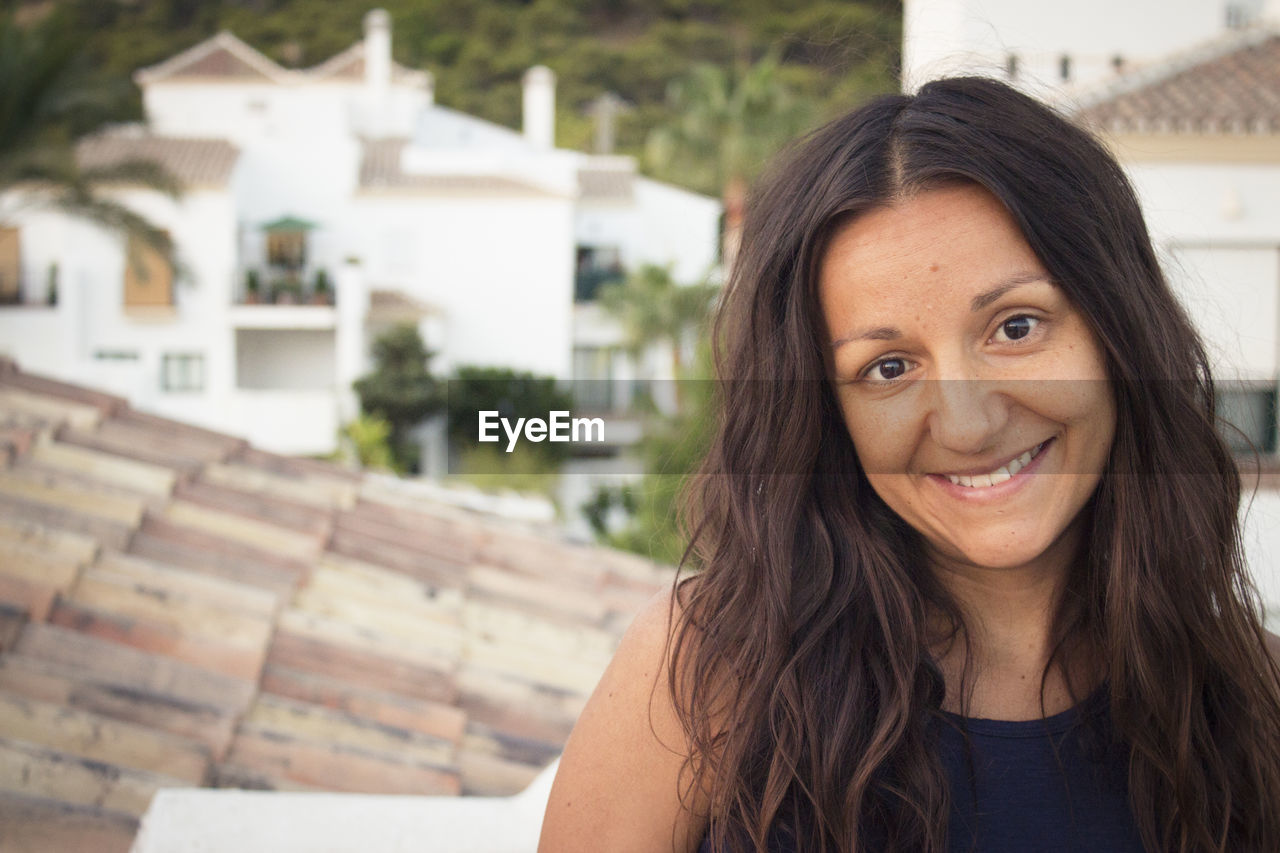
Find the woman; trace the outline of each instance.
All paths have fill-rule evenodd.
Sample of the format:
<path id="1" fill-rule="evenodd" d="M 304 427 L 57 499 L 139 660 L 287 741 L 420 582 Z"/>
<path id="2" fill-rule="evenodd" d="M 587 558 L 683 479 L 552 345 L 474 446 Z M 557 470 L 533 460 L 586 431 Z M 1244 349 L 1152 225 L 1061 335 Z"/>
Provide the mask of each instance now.
<path id="1" fill-rule="evenodd" d="M 1280 669 L 1268 654 L 1258 601 L 1244 568 L 1236 520 L 1241 480 L 1214 424 L 1212 383 L 1201 343 L 1160 272 L 1136 198 L 1121 170 L 1098 142 L 1040 104 L 993 80 L 960 79 L 931 82 L 915 96 L 886 96 L 814 133 L 755 195 L 719 326 L 722 420 L 694 496 L 692 550 L 703 569 L 637 618 L 570 738 L 548 806 L 541 850 L 1280 851 Z"/>

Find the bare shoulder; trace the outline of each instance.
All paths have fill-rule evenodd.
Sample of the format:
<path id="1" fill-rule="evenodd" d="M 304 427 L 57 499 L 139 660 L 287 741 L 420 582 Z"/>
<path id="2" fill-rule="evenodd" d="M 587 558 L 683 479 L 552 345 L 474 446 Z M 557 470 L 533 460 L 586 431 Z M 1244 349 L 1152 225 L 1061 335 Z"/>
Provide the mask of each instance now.
<path id="1" fill-rule="evenodd" d="M 568 740 L 549 798 L 539 847 L 539 851 L 623 851 L 694 850 L 705 827 L 680 801 L 680 777 L 689 750 L 669 691 L 669 640 L 678 611 L 672 590 L 653 597 L 633 621 Z"/>

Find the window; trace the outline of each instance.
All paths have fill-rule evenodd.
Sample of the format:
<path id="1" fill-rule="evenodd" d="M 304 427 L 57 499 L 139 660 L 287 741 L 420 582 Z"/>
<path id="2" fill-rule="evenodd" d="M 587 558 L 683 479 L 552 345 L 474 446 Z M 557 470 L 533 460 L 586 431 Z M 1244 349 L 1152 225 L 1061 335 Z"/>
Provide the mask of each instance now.
<path id="1" fill-rule="evenodd" d="M 1253 16 L 1250 9 L 1244 4 L 1237 2 L 1227 3 L 1225 8 L 1226 20 L 1226 26 L 1230 29 L 1241 29 L 1246 27 L 1253 21 Z"/>
<path id="2" fill-rule="evenodd" d="M 93 357 L 95 360 L 102 361 L 135 362 L 139 360 L 139 352 L 131 350 L 99 349 L 94 352 Z"/>
<path id="3" fill-rule="evenodd" d="M 1059 60 L 1059 74 L 1061 81 L 1068 82 L 1071 77 L 1071 70 L 1072 64 L 1070 56 L 1063 54 Z"/>
<path id="4" fill-rule="evenodd" d="M 22 301 L 22 294 L 20 282 L 21 267 L 20 260 L 20 246 L 19 229 L 10 227 L 0 227 L 0 304 L 12 304 Z"/>
<path id="5" fill-rule="evenodd" d="M 620 282 L 626 277 L 621 258 L 621 252 L 618 246 L 578 246 L 575 280 L 575 301 L 581 302 L 592 301 L 596 298 L 600 287 L 608 283 Z"/>
<path id="6" fill-rule="evenodd" d="M 124 307 L 173 306 L 173 270 L 157 250 L 135 237 L 130 236 L 126 253 L 124 277 Z"/>
<path id="7" fill-rule="evenodd" d="M 1275 383 L 1234 383 L 1222 382 L 1218 384 L 1215 408 L 1220 421 L 1219 427 L 1224 439 L 1233 452 L 1250 455 L 1255 451 L 1268 454 L 1277 452 L 1277 388 Z"/>
<path id="8" fill-rule="evenodd" d="M 168 392 L 199 392 L 204 390 L 204 366 L 203 355 L 199 353 L 167 353 L 162 356 L 161 389 Z"/>
<path id="9" fill-rule="evenodd" d="M 1112 68 L 1114 72 L 1119 74 L 1124 72 L 1126 62 L 1124 57 L 1120 54 L 1112 55 L 1111 62 Z"/>
<path id="10" fill-rule="evenodd" d="M 274 230 L 267 233 L 267 252 L 269 265 L 290 270 L 300 270 L 304 266 L 306 257 L 306 232 L 301 230 Z"/>
<path id="11" fill-rule="evenodd" d="M 1017 79 L 1019 70 L 1019 59 L 1017 55 L 1012 53 L 1007 55 L 1006 59 L 1005 68 L 1006 78 L 1011 81 Z"/>

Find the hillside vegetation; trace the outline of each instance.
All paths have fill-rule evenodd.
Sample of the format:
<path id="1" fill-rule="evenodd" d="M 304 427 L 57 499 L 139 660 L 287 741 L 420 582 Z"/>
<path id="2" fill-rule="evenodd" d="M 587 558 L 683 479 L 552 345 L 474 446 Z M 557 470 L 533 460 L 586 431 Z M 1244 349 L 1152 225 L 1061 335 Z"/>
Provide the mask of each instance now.
<path id="1" fill-rule="evenodd" d="M 54 5 L 69 13 L 89 40 L 88 59 L 103 72 L 122 75 L 165 58 L 225 28 L 286 67 L 309 67 L 341 51 L 361 36 L 363 15 L 376 5 L 388 9 L 393 19 L 393 54 L 401 64 L 434 72 L 438 102 L 516 128 L 520 121 L 520 78 L 525 69 L 538 63 L 549 65 L 558 75 L 558 143 L 565 147 L 590 148 L 593 123 L 586 107 L 597 96 L 611 90 L 628 103 L 617 124 L 618 151 L 640 155 L 649 130 L 670 120 L 667 96 L 671 83 L 705 62 L 738 72 L 773 49 L 781 52 L 780 80 L 809 105 L 814 124 L 844 111 L 875 94 L 896 89 L 901 37 L 901 0 L 799 2 L 788 0 L 465 0 L 47 0 L 20 5 L 19 14 L 36 15 Z"/>

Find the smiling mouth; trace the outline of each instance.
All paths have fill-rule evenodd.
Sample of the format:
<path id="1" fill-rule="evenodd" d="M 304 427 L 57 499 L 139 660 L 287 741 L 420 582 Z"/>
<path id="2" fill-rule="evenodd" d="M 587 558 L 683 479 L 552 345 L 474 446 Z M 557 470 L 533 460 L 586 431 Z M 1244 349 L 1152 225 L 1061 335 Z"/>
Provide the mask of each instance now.
<path id="1" fill-rule="evenodd" d="M 947 474 L 942 475 L 955 485 L 967 488 L 985 488 L 1002 483 L 1012 478 L 1042 452 L 1051 439 L 1050 439 L 1025 452 L 1004 465 L 986 473 L 971 476 Z"/>

